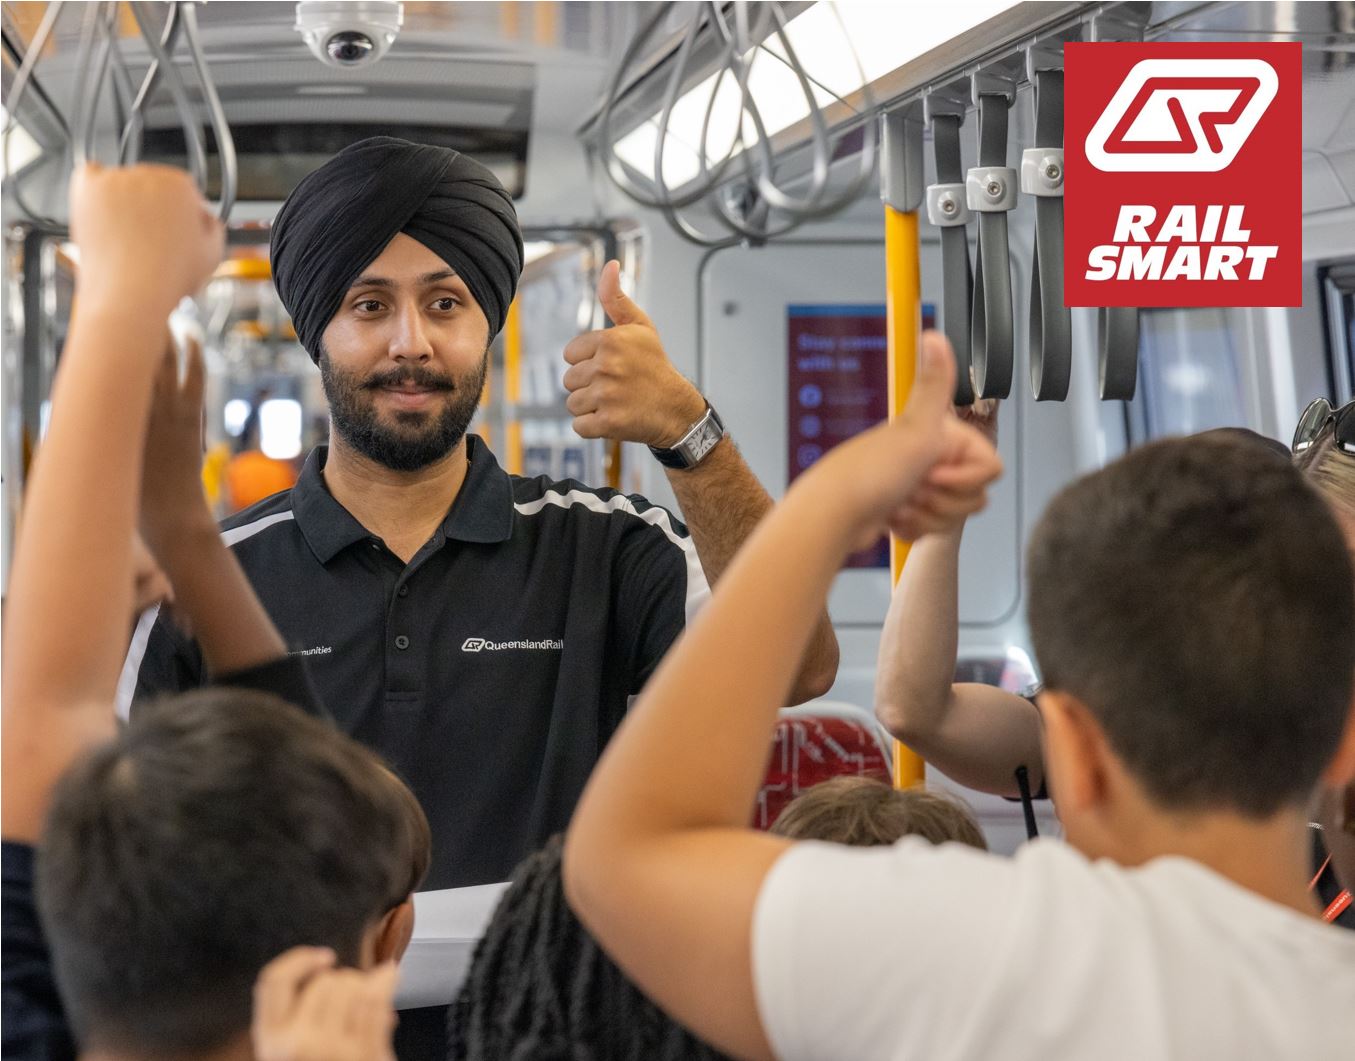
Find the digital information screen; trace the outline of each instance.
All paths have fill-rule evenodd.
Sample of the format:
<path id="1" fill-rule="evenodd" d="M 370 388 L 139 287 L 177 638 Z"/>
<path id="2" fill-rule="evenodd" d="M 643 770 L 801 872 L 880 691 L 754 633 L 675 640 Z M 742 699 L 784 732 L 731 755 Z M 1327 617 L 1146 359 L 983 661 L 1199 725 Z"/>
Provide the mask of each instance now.
<path id="1" fill-rule="evenodd" d="M 832 447 L 887 419 L 888 407 L 886 306 L 882 304 L 792 304 L 787 307 L 788 365 L 788 484 Z M 888 541 L 882 537 L 876 545 L 852 555 L 845 566 L 857 568 L 888 567 Z M 934 327 L 935 309 L 931 304 L 923 304 L 923 328 Z"/>

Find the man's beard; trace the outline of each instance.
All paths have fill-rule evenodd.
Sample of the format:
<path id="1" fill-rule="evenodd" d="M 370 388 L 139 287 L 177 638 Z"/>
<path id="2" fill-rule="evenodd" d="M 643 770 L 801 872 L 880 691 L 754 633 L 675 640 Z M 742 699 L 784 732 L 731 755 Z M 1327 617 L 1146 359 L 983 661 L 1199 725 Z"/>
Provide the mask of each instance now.
<path id="1" fill-rule="evenodd" d="M 408 365 L 359 380 L 356 375 L 337 372 L 327 352 L 321 347 L 318 362 L 334 429 L 349 447 L 371 460 L 397 472 L 417 471 L 447 456 L 462 439 L 478 407 L 487 369 L 488 349 L 478 366 L 459 379 L 439 373 L 420 365 Z M 383 420 L 375 405 L 375 392 L 380 388 L 405 383 L 453 394 L 440 413 L 396 410 Z"/>

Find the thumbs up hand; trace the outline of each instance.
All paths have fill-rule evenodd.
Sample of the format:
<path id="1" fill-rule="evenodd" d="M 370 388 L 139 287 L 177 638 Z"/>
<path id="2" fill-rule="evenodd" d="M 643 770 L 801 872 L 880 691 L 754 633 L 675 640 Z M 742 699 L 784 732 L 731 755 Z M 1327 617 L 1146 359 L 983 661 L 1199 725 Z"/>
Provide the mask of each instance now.
<path id="1" fill-rule="evenodd" d="M 603 269 L 597 289 L 598 298 L 614 327 L 578 335 L 564 349 L 564 359 L 569 365 L 562 382 L 570 393 L 565 406 L 574 417 L 573 428 L 582 437 L 635 442 L 662 448 L 672 448 L 704 413 L 707 404 L 697 388 L 674 368 L 663 349 L 657 330 L 644 312 L 620 289 L 619 262 L 611 261 Z"/>
<path id="2" fill-rule="evenodd" d="M 1001 475 L 1002 463 L 988 437 L 956 416 L 951 407 L 955 371 L 954 356 L 944 336 L 934 331 L 924 334 L 921 362 L 907 406 L 896 420 L 878 426 L 833 449 L 802 478 L 818 480 L 817 489 L 836 494 L 832 504 L 852 522 L 860 547 L 870 544 L 886 529 L 909 541 L 926 534 L 953 529 L 986 504 L 986 488 Z"/>

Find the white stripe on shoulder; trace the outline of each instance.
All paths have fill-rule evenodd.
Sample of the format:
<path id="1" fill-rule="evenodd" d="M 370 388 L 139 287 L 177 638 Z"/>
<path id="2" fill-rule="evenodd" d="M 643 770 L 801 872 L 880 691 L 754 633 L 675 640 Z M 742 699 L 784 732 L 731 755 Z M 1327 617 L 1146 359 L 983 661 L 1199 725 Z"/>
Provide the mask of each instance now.
<path id="1" fill-rule="evenodd" d="M 514 507 L 519 514 L 526 516 L 538 514 L 548 506 L 567 508 L 577 505 L 602 514 L 623 512 L 634 516 L 662 531 L 671 542 L 683 551 L 687 571 L 685 609 L 686 620 L 689 624 L 710 596 L 710 590 L 694 544 L 689 535 L 679 534 L 673 525 L 670 514 L 662 507 L 654 506 L 639 512 L 625 494 L 618 494 L 606 500 L 589 491 L 583 490 L 558 491 L 550 489 L 535 501 L 515 503 Z"/>
<path id="2" fill-rule="evenodd" d="M 272 526 L 282 522 L 294 520 L 294 513 L 289 510 L 264 517 L 244 525 L 222 532 L 221 537 L 224 544 L 229 547 L 253 536 Z"/>
<path id="3" fill-rule="evenodd" d="M 161 605 L 157 604 L 142 613 L 135 628 L 118 682 L 115 698 L 115 713 L 124 722 L 129 720 L 131 707 L 135 694 L 140 669 L 146 653 L 152 629 L 158 616 Z"/>

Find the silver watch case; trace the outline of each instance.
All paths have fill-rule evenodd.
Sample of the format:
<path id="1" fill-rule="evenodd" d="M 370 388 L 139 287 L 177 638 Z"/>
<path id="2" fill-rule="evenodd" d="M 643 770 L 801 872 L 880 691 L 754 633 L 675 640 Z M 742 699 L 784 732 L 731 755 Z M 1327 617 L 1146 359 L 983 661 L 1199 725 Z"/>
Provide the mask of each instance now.
<path id="1" fill-rule="evenodd" d="M 649 447 L 657 460 L 666 467 L 681 469 L 689 469 L 697 466 L 724 437 L 725 431 L 723 423 L 713 408 L 708 405 L 706 412 L 688 431 L 674 447 L 667 449 Z"/>

